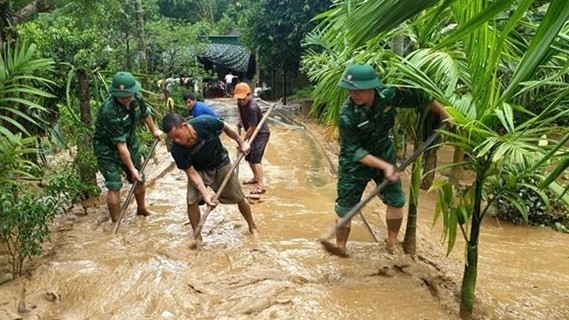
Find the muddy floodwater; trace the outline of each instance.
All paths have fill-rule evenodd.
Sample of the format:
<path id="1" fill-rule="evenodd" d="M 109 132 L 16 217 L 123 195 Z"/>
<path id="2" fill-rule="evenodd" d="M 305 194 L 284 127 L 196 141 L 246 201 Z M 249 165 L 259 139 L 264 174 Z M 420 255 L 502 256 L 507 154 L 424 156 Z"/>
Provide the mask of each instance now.
<path id="1" fill-rule="evenodd" d="M 445 258 L 445 248 L 440 242 L 440 227 L 432 227 L 435 194 L 423 194 L 421 199 L 418 242 L 419 259 L 415 262 L 399 253 L 394 256 L 387 254 L 382 244 L 377 244 L 359 219 L 355 218 L 348 249 L 351 256 L 347 259 L 329 256 L 316 241 L 333 223 L 336 180 L 319 142 L 312 138 L 320 133 L 310 133 L 276 114 L 270 123 L 272 134 L 263 162 L 268 192 L 251 208 L 259 231 L 251 237 L 235 205 L 220 205 L 212 211 L 203 229 L 204 243 L 200 250 L 190 250 L 191 229 L 187 222 L 185 199 L 187 179 L 184 173 L 170 166 L 172 160 L 162 147 L 157 158 L 155 179 L 147 194 L 147 202 L 152 213 L 148 218 L 135 217 L 132 204 L 117 234 L 113 235 L 111 222 L 97 224 L 107 213 L 104 205 L 90 209 L 87 216 L 68 215 L 60 217 L 54 227 L 52 243 L 48 245 L 44 256 L 33 261 L 29 275 L 0 286 L 0 319 L 348 319 L 457 319 L 456 294 L 460 287 L 463 249 L 459 244 L 450 256 Z M 481 236 L 476 308 L 479 319 L 569 319 L 569 235 L 542 228 L 526 228 L 497 222 L 489 218 Z M 385 235 L 384 206 L 375 200 L 363 212 L 380 240 Z M 226 121 L 235 123 L 235 110 L 232 100 L 209 101 Z M 253 176 L 245 162 L 239 168 L 240 181 Z M 225 137 L 223 141 L 234 160 L 236 144 Z M 245 193 L 253 187 L 243 186 Z M 448 151 L 441 159 L 452 156 Z M 129 185 L 122 190 L 124 198 Z"/>

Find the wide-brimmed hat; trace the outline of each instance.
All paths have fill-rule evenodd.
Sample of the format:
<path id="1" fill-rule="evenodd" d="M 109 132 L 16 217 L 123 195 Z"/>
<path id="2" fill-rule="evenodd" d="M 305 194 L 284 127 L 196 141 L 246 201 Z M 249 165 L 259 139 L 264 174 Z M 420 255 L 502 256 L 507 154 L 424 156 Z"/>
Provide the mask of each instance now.
<path id="1" fill-rule="evenodd" d="M 350 66 L 346 69 L 337 85 L 345 89 L 352 90 L 364 90 L 376 88 L 381 85 L 381 81 L 377 73 L 372 66 L 368 64 L 359 63 Z"/>
<path id="2" fill-rule="evenodd" d="M 140 84 L 134 77 L 130 72 L 124 72 L 120 71 L 122 72 L 118 72 L 113 76 L 111 85 L 109 90 L 111 95 L 114 97 L 119 97 L 119 98 L 132 96 L 136 93 L 140 92 L 141 88 Z"/>

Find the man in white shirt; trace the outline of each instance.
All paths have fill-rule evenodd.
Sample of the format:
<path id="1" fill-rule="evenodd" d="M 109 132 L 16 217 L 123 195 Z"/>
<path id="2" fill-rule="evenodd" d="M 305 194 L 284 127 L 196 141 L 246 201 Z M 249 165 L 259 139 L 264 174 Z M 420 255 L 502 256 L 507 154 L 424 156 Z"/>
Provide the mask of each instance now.
<path id="1" fill-rule="evenodd" d="M 227 97 L 231 97 L 232 95 L 232 83 L 234 78 L 238 76 L 234 76 L 230 70 L 229 72 L 225 77 L 225 96 Z"/>

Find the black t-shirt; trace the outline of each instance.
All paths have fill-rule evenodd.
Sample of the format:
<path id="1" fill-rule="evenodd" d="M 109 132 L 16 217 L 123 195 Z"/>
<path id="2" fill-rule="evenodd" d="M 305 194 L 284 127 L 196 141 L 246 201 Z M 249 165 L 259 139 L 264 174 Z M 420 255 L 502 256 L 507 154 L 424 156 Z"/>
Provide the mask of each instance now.
<path id="1" fill-rule="evenodd" d="M 196 171 L 201 171 L 219 168 L 229 163 L 228 151 L 223 146 L 219 138 L 219 132 L 223 130 L 224 122 L 214 117 L 207 115 L 203 115 L 187 121 L 193 127 L 197 134 L 197 139 L 195 144 L 190 147 L 183 146 L 173 142 L 171 148 L 171 153 L 178 168 L 184 171 L 193 166 Z"/>
<path id="2" fill-rule="evenodd" d="M 238 107 L 243 127 L 246 130 L 248 130 L 250 126 L 257 126 L 261 120 L 263 116 L 262 112 L 260 108 L 254 100 L 250 100 L 248 104 L 242 107 L 240 106 Z M 259 134 L 265 134 L 270 133 L 269 127 L 265 121 L 259 131 Z"/>

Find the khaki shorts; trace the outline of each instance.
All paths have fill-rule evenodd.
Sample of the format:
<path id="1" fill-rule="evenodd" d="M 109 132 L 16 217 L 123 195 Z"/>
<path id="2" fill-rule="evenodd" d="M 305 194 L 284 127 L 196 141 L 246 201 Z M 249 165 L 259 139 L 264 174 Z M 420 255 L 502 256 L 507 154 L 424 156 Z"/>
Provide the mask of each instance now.
<path id="1" fill-rule="evenodd" d="M 245 198 L 243 193 L 237 176 L 235 172 L 231 172 L 231 176 L 223 191 L 219 197 L 219 202 L 225 204 L 234 204 L 239 202 Z M 202 171 L 198 171 L 206 187 L 211 187 L 216 193 L 226 175 L 231 169 L 231 165 L 229 162 L 228 164 L 220 168 Z M 187 194 L 187 204 L 190 205 L 197 203 L 202 198 L 200 193 L 190 181 L 188 181 Z"/>

